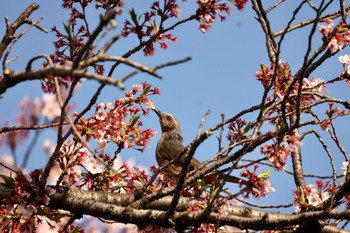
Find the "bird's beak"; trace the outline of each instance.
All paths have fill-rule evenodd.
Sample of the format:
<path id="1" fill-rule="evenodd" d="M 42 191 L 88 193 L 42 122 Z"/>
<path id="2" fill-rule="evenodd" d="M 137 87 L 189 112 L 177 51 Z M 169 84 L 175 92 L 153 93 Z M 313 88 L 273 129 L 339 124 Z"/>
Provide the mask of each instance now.
<path id="1" fill-rule="evenodd" d="M 152 110 L 159 116 L 157 117 L 161 118 L 161 111 L 156 108 L 155 108 L 153 109 Z"/>

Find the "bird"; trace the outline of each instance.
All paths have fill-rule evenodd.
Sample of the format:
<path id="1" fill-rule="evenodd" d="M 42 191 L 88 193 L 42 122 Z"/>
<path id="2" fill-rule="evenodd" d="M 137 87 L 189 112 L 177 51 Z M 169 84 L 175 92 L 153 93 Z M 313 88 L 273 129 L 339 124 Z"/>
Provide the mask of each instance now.
<path id="1" fill-rule="evenodd" d="M 173 159 L 177 157 L 180 153 L 184 151 L 183 139 L 180 124 L 178 120 L 170 113 L 162 112 L 156 108 L 151 109 L 155 112 L 159 119 L 162 134 L 157 144 L 156 149 L 156 160 L 160 168 L 165 165 Z M 168 176 L 171 179 L 176 182 L 180 175 L 182 168 L 185 163 L 186 156 L 185 157 L 185 153 L 163 170 Z M 231 183 L 239 183 L 240 179 L 234 176 L 224 174 L 220 172 L 218 172 L 219 177 Z M 193 170 L 201 166 L 201 162 L 199 162 L 196 158 L 192 158 L 189 166 L 189 170 Z"/>

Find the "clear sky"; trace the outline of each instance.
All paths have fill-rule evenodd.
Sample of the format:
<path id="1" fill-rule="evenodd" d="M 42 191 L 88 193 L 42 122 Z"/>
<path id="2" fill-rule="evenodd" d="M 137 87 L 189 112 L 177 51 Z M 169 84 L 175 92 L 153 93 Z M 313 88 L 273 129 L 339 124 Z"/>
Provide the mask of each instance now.
<path id="1" fill-rule="evenodd" d="M 269 64 L 265 46 L 265 38 L 261 28 L 256 19 L 250 3 L 244 11 L 237 11 L 234 7 L 231 15 L 223 22 L 215 22 L 213 28 L 208 32 L 204 34 L 198 30 L 199 22 L 192 22 L 181 26 L 171 33 L 179 39 L 176 44 L 169 42 L 169 49 L 165 51 L 158 48 L 155 57 L 143 57 L 142 53 L 134 55 L 130 58 L 149 66 L 190 56 L 192 60 L 188 63 L 166 68 L 158 71 L 164 78 L 160 80 L 146 74 L 139 74 L 126 82 L 125 86 L 130 89 L 132 85 L 146 81 L 161 89 L 161 95 L 153 98 L 156 105 L 160 110 L 174 114 L 181 123 L 185 144 L 190 142 L 195 136 L 202 118 L 207 110 L 211 108 L 211 113 L 206 121 L 205 128 L 213 126 L 220 122 L 220 114 L 224 113 L 228 118 L 246 108 L 259 103 L 263 89 L 260 83 L 256 81 L 255 73 L 260 67 L 261 63 Z M 10 65 L 11 69 L 22 72 L 28 59 L 36 54 L 51 53 L 55 50 L 52 44 L 54 36 L 50 29 L 55 24 L 60 30 L 67 14 L 60 6 L 61 1 L 38 0 L 40 7 L 31 17 L 37 20 L 41 15 L 45 17 L 41 25 L 50 31 L 47 35 L 34 28 L 22 38 L 15 46 L 12 55 L 18 54 L 19 58 Z M 39 82 L 26 82 L 7 91 L 0 101 L 0 123 L 5 119 L 11 120 L 19 111 L 18 103 L 26 96 L 34 97 L 42 95 Z M 282 47 L 282 59 L 290 64 L 293 72 L 297 71 L 302 63 L 306 47 L 307 38 L 310 28 L 306 28 L 287 37 L 285 43 Z M 306 140 L 302 148 L 305 163 L 308 167 L 305 172 L 310 173 L 315 172 L 319 174 L 325 170 L 329 170 L 328 159 L 318 143 L 313 140 Z M 282 173 L 273 173 L 271 179 L 276 190 L 267 201 L 276 204 L 292 202 L 293 181 L 291 176 L 282 175 Z M 2 4 L 0 11 L 1 18 L 0 31 L 3 35 L 5 28 L 4 16 L 8 16 L 11 22 L 31 3 L 30 1 L 12 0 Z M 155 163 L 154 152 L 158 136 L 151 142 L 149 150 L 142 154 L 136 151 L 123 151 L 123 159 L 135 158 L 137 164 L 147 167 Z M 279 30 L 286 26 L 288 21 L 292 17 L 293 2 L 271 13 L 271 23 L 274 30 Z M 336 77 L 343 69 L 336 56 L 313 75 L 327 80 Z M 97 83 L 93 81 L 86 81 L 75 98 L 78 104 L 77 111 L 89 100 L 90 94 L 97 88 Z M 195 156 L 202 161 L 214 155 L 217 150 L 217 141 L 215 136 L 202 144 Z M 136 45 L 137 41 L 133 37 L 119 41 L 110 52 L 114 55 L 120 55 Z M 38 143 L 30 160 L 30 168 L 43 166 L 46 158 L 42 151 L 42 144 Z M 115 88 L 107 88 L 98 102 L 112 101 L 116 98 L 122 97 L 123 93 Z M 348 99 L 348 90 L 344 85 L 329 89 L 329 95 Z M 155 129 L 160 133 L 157 116 L 151 114 L 143 119 L 145 127 Z M 133 5 L 139 13 L 148 5 L 148 1 L 126 0 L 125 11 Z M 349 124 L 343 121 L 338 124 L 340 131 L 339 136 L 344 139 L 349 138 Z M 340 169 L 342 159 L 332 143 L 330 147 L 334 152 L 337 168 Z M 314 12 L 304 10 L 298 15 L 302 20 L 314 16 Z M 115 77 L 121 77 L 131 70 L 127 68 L 123 68 L 114 73 Z M 41 135 L 41 139 L 48 137 L 54 139 L 54 131 L 47 130 Z M 180 13 L 184 17 L 193 9 L 189 3 Z M 93 15 L 91 10 L 91 22 L 92 26 L 98 22 L 98 15 Z M 254 158 L 262 157 L 258 151 L 254 151 L 250 157 Z M 123 20 L 117 18 L 118 26 L 116 33 L 121 29 Z M 252 114 L 244 120 L 252 120 L 257 116 Z M 347 48 L 338 55 L 349 53 Z M 10 152 L 2 150 L 0 156 Z M 349 147 L 344 141 L 344 148 Z M 286 168 L 291 169 L 291 163 Z M 237 186 L 231 188 L 237 191 Z M 317 47 L 316 40 L 313 48 Z"/>

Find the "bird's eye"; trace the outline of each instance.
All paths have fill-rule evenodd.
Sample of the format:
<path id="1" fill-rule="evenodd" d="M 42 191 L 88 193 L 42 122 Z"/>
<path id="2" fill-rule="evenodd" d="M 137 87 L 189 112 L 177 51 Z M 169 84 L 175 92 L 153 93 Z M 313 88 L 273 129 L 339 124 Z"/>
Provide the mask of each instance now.
<path id="1" fill-rule="evenodd" d="M 171 116 L 168 115 L 166 118 L 168 122 L 169 121 L 172 120 Z"/>

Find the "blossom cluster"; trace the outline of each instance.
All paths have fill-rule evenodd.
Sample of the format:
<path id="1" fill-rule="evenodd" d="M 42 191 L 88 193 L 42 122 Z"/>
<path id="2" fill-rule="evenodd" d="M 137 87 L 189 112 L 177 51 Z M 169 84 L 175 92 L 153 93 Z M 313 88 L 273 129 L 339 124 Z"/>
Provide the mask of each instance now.
<path id="1" fill-rule="evenodd" d="M 243 127 L 247 125 L 246 121 L 245 121 L 240 118 L 230 123 L 228 126 L 229 132 L 228 130 L 227 139 L 231 142 L 237 142 L 245 138 L 245 134 L 247 131 L 247 127 Z"/>
<path id="2" fill-rule="evenodd" d="M 300 187 L 296 190 L 294 192 L 294 196 L 295 212 L 299 212 L 308 211 L 320 206 L 321 204 L 329 198 L 331 193 L 334 192 L 334 186 L 330 185 L 329 186 L 329 182 L 323 183 L 322 181 L 318 180 L 317 179 L 316 184 L 316 185 L 312 184 L 306 185 L 302 187 Z"/>
<path id="3" fill-rule="evenodd" d="M 347 55 L 339 56 L 339 61 L 343 66 L 344 70 L 340 75 L 340 77 L 342 77 L 346 79 L 346 85 L 349 86 L 350 86 L 350 55 L 346 54 Z"/>
<path id="4" fill-rule="evenodd" d="M 125 20 L 121 35 L 126 38 L 130 34 L 136 34 L 141 44 L 144 40 L 149 40 L 145 46 L 143 50 L 145 56 L 153 56 L 155 52 L 155 44 L 159 43 L 162 49 L 167 49 L 168 47 L 167 43 L 164 41 L 168 40 L 175 43 L 178 40 L 171 34 L 162 32 L 163 28 L 159 28 L 158 25 L 162 25 L 164 21 L 168 20 L 170 18 L 174 17 L 178 18 L 180 9 L 175 0 L 168 0 L 170 1 L 165 1 L 162 7 L 158 1 L 152 3 L 150 9 L 152 10 L 145 12 L 141 21 L 141 16 L 137 14 L 133 7 L 129 12 L 131 21 L 129 20 Z M 157 17 L 160 17 L 160 21 L 157 25 Z"/>
<path id="5" fill-rule="evenodd" d="M 237 8 L 239 10 L 243 10 L 248 2 L 250 1 L 248 0 L 234 0 L 233 3 Z"/>
<path id="6" fill-rule="evenodd" d="M 54 41 L 55 53 L 50 55 L 50 57 L 52 64 L 58 64 L 63 66 L 71 64 L 84 44 L 85 40 L 90 36 L 85 26 L 80 26 L 77 31 L 74 26 L 68 24 L 64 24 L 65 33 L 63 33 L 58 30 L 56 26 L 51 29 L 57 39 L 58 40 Z M 56 88 L 53 76 L 48 76 L 41 79 L 42 85 L 42 90 L 47 93 L 56 93 Z M 59 77 L 58 84 L 62 87 L 66 89 L 72 81 L 70 76 L 66 76 L 64 77 Z M 51 65 L 49 61 L 45 61 L 43 64 L 43 68 L 49 67 Z"/>
<path id="7" fill-rule="evenodd" d="M 282 170 L 285 168 L 287 160 L 290 156 L 291 155 L 291 151 L 286 143 L 280 143 L 276 142 L 272 144 L 268 143 L 261 147 L 260 152 L 267 157 L 268 160 L 276 170 Z"/>
<path id="8" fill-rule="evenodd" d="M 140 113 L 147 114 L 150 110 L 154 108 L 153 102 L 147 97 L 150 95 L 154 95 L 160 93 L 158 88 L 151 89 L 151 85 L 144 83 L 141 85 L 134 85 L 132 91 L 126 92 L 123 98 L 118 99 L 113 103 L 102 103 L 96 104 L 95 113 L 94 115 L 88 118 L 80 118 L 75 127 L 87 142 L 92 138 L 94 138 L 98 144 L 101 152 L 105 151 L 107 147 L 107 143 L 113 143 L 122 148 L 133 148 L 140 149 L 142 152 L 146 148 L 150 138 L 154 137 L 156 133 L 155 131 L 150 129 L 142 130 L 141 128 L 143 124 L 140 120 Z M 79 113 L 75 113 L 76 117 Z"/>
<path id="9" fill-rule="evenodd" d="M 171 34 L 165 32 L 164 22 L 172 18 L 179 18 L 181 9 L 176 0 L 165 0 L 162 4 L 158 1 L 153 2 L 150 7 L 150 10 L 144 13 L 143 15 L 137 14 L 133 8 L 129 11 L 130 19 L 125 20 L 121 34 L 124 38 L 131 34 L 135 34 L 141 43 L 145 43 L 143 50 L 145 56 L 153 56 L 156 50 L 155 45 L 158 43 L 162 49 L 167 49 L 168 45 L 165 41 L 171 41 L 175 43 L 178 39 Z M 200 24 L 199 30 L 206 33 L 212 26 L 218 16 L 223 21 L 231 12 L 231 7 L 219 0 L 198 0 L 197 2 L 198 8 L 194 16 L 193 16 L 188 19 L 196 19 Z M 249 0 L 232 0 L 233 4 L 240 10 L 244 9 L 245 6 Z"/>
<path id="10" fill-rule="evenodd" d="M 329 130 L 329 126 L 332 124 L 332 120 L 336 117 L 341 116 L 343 116 L 348 113 L 344 110 L 342 110 L 338 107 L 334 107 L 334 103 L 328 103 L 328 107 L 329 107 L 325 112 L 325 113 L 327 116 L 327 118 L 325 120 L 321 121 L 320 126 L 322 130 L 326 130 L 327 131 Z"/>
<path id="11" fill-rule="evenodd" d="M 276 131 L 270 131 L 266 134 L 274 136 L 273 143 L 267 143 L 261 147 L 260 152 L 265 155 L 268 160 L 275 169 L 279 171 L 284 169 L 286 165 L 287 160 L 292 152 L 297 152 L 302 145 L 303 144 L 297 136 L 296 129 L 289 132 L 284 132 L 285 128 L 276 124 Z"/>
<path id="12" fill-rule="evenodd" d="M 294 76 L 291 72 L 289 64 L 282 61 L 278 61 L 277 66 L 273 62 L 268 69 L 263 63 L 260 70 L 256 72 L 256 77 L 262 84 L 266 90 L 273 90 L 273 95 L 268 99 L 277 98 L 281 100 L 285 98 L 287 93 L 289 94 L 288 99 L 285 107 L 287 111 L 294 111 L 297 103 L 296 98 L 299 88 L 300 82 L 296 81 L 293 86 L 289 93 L 288 93 L 290 86 L 294 80 Z M 303 78 L 301 83 L 304 94 L 301 97 L 300 101 L 301 107 L 311 105 L 315 100 L 319 99 L 318 95 L 326 94 L 325 81 L 318 78 L 310 78 L 312 79 Z M 270 113 L 276 112 L 276 107 Z"/>
<path id="13" fill-rule="evenodd" d="M 141 114 L 147 114 L 149 110 L 155 108 L 152 102 L 148 97 L 151 95 L 159 94 L 159 89 L 153 88 L 147 82 L 140 85 L 134 85 L 131 91 L 125 93 L 124 97 L 116 100 L 114 104 L 110 103 L 102 103 L 96 104 L 95 113 L 89 118 L 80 117 L 75 126 L 80 136 L 76 135 L 71 139 L 66 140 L 60 150 L 55 169 L 57 170 L 57 184 L 63 183 L 79 187 L 83 187 L 89 189 L 108 189 L 111 185 L 115 185 L 122 180 L 121 177 L 130 177 L 129 169 L 123 165 L 119 167 L 115 164 L 118 158 L 118 153 L 125 148 L 133 148 L 142 151 L 146 149 L 150 138 L 155 137 L 156 131 L 149 129 L 142 129 Z M 114 156 L 112 157 L 106 153 L 108 143 L 117 145 Z M 95 140 L 97 147 L 95 152 L 89 150 L 86 145 L 91 139 Z M 138 172 L 138 179 L 147 180 L 147 175 L 140 170 Z M 136 185 L 123 185 L 124 186 L 133 187 Z M 74 114 L 78 117 L 78 112 Z"/>
<path id="14" fill-rule="evenodd" d="M 91 34 L 89 30 L 89 25 L 86 16 L 86 9 L 93 3 L 96 9 L 100 8 L 107 10 L 114 7 L 118 10 L 118 14 L 121 14 L 124 6 L 124 1 L 106 0 L 63 0 L 62 7 L 70 10 L 70 17 L 67 22 L 68 23 L 63 24 L 64 28 L 63 32 L 59 30 L 55 25 L 51 30 L 55 35 L 56 39 L 53 43 L 55 48 L 55 53 L 50 55 L 51 62 L 54 64 L 64 65 L 68 65 L 75 61 L 82 47 L 89 39 Z M 48 76 L 41 79 L 42 83 L 42 91 L 49 93 L 55 93 L 56 89 L 53 77 L 52 76 Z M 58 82 L 61 87 L 67 88 L 71 82 L 71 77 L 67 76 L 68 77 L 59 77 Z M 97 74 L 103 75 L 104 71 L 104 66 L 100 64 L 93 64 L 92 66 Z M 95 50 L 94 46 L 89 46 L 85 52 L 87 55 L 93 55 Z M 50 65 L 50 61 L 46 61 L 42 64 L 44 68 Z"/>
<path id="15" fill-rule="evenodd" d="M 148 175 L 145 170 L 134 166 L 133 161 L 129 160 L 124 163 L 119 157 L 111 159 L 106 155 L 99 154 L 100 158 L 94 158 L 85 146 L 81 145 L 80 143 L 76 143 L 72 140 L 67 140 L 61 149 L 59 157 L 56 164 L 56 168 L 53 169 L 56 177 L 56 184 L 60 184 L 62 183 L 82 189 L 93 190 L 112 190 L 116 193 L 133 193 L 136 188 L 141 188 L 149 180 Z M 151 184 L 147 192 L 161 190 L 166 183 L 161 176 L 152 184 Z"/>
<path id="16" fill-rule="evenodd" d="M 224 3 L 220 3 L 220 1 L 216 0 L 198 0 L 197 3 L 199 7 L 197 11 L 197 19 L 200 23 L 200 30 L 203 32 L 207 32 L 212 26 L 215 20 L 217 15 L 220 17 L 221 21 L 222 21 L 227 17 L 221 13 L 224 13 L 228 15 L 231 13 L 231 8 L 226 5 L 228 4 Z"/>
<path id="17" fill-rule="evenodd" d="M 248 167 L 244 167 L 242 173 L 241 171 L 241 176 L 247 179 L 243 181 L 243 179 L 239 181 L 239 186 L 244 192 L 244 197 L 247 198 L 251 195 L 256 199 L 260 199 L 260 197 L 265 197 L 275 190 L 272 185 L 267 179 L 269 178 L 269 171 L 265 171 L 259 174 L 256 173 L 258 166 L 259 165 L 255 164 L 253 170 L 254 171 L 250 171 Z"/>
<path id="18" fill-rule="evenodd" d="M 341 50 L 350 43 L 350 31 L 347 27 L 343 22 L 340 23 L 334 27 L 334 22 L 330 19 L 325 19 L 326 25 L 321 25 L 320 28 L 320 32 L 322 33 L 322 37 L 323 41 L 328 42 L 328 47 L 331 53 L 334 53 L 340 50 Z"/>
<path id="19" fill-rule="evenodd" d="M 2 218 L 0 222 L 0 228 L 2 232 L 36 232 L 37 227 L 44 219 L 38 216 L 49 216 L 57 221 L 63 216 L 58 216 L 58 211 L 50 209 L 42 206 L 47 206 L 49 201 L 49 196 L 53 194 L 55 191 L 47 187 L 42 189 L 39 181 L 39 177 L 42 173 L 42 170 L 35 170 L 29 173 L 29 177 L 25 176 L 20 170 L 11 176 L 0 175 L 3 181 L 0 185 L 3 191 L 10 192 L 3 200 L 4 204 L 0 206 L 0 211 Z"/>

